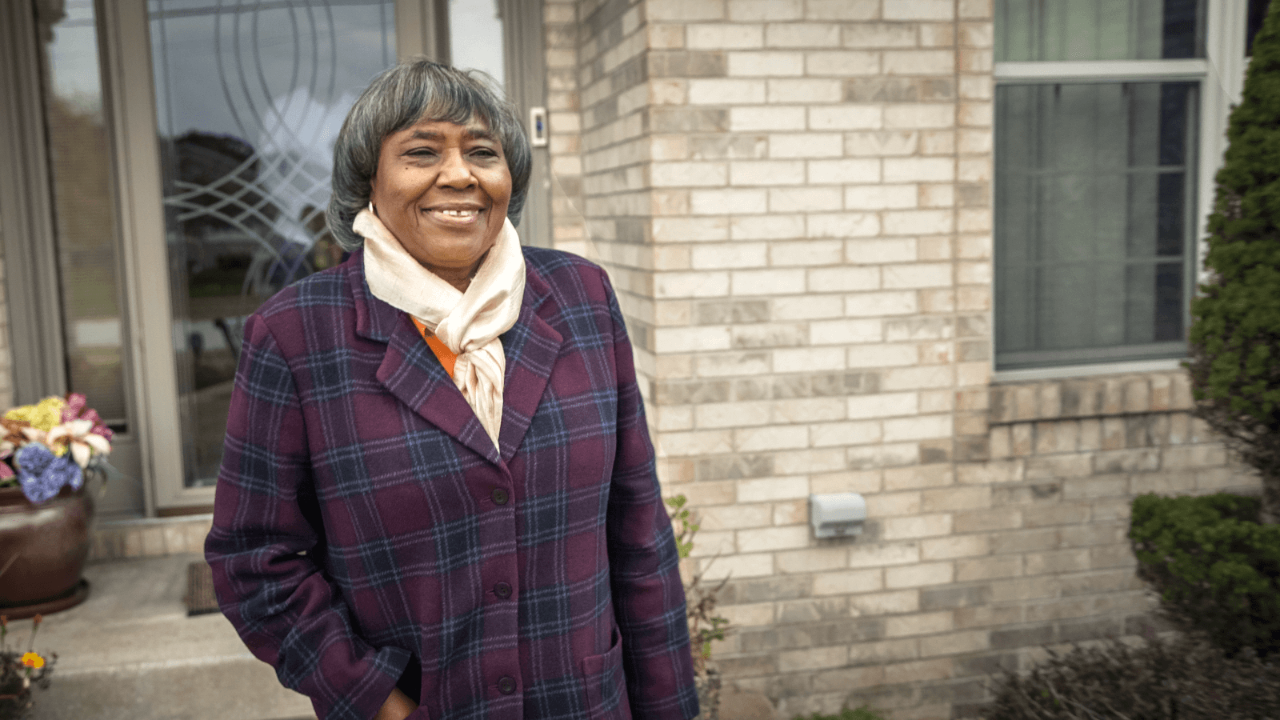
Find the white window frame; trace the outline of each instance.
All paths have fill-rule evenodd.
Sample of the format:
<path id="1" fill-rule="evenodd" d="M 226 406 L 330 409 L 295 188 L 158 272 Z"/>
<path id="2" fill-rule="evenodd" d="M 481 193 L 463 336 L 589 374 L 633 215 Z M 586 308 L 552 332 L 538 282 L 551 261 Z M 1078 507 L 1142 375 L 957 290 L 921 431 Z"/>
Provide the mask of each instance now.
<path id="1" fill-rule="evenodd" d="M 1195 81 L 1200 88 L 1198 161 L 1196 179 L 1196 232 L 1192 256 L 1187 260 L 1195 263 L 1197 279 L 1205 276 L 1203 261 L 1207 246 L 1207 220 L 1212 211 L 1215 187 L 1214 177 L 1221 164 L 1226 145 L 1226 132 L 1230 109 L 1241 97 L 1246 66 L 1245 49 L 1248 0 L 1207 0 L 1204 58 L 1168 60 L 1086 61 L 1024 61 L 995 63 L 993 74 L 996 85 L 1063 82 L 1162 82 Z M 994 332 L 992 342 L 993 382 L 1015 382 L 1120 373 L 1135 373 L 1177 369 L 1183 359 L 1142 360 L 1081 365 L 1077 364 L 1027 369 L 1001 370 L 995 367 Z"/>

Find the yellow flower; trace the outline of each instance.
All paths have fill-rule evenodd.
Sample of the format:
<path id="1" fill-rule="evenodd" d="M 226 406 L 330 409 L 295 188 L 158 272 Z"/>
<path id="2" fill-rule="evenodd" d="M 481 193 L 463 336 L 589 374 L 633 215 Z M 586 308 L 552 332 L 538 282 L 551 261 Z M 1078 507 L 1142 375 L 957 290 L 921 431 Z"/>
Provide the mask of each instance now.
<path id="1" fill-rule="evenodd" d="M 45 664 L 45 659 L 35 652 L 27 652 L 22 656 L 21 661 L 24 666 L 29 668 L 38 669 L 42 668 Z"/>
<path id="2" fill-rule="evenodd" d="M 27 422 L 32 427 L 45 432 L 50 430 L 61 422 L 62 411 L 66 404 L 65 400 L 56 396 L 51 396 L 42 400 L 36 405 L 21 406 L 11 409 L 4 414 L 4 418 Z"/>

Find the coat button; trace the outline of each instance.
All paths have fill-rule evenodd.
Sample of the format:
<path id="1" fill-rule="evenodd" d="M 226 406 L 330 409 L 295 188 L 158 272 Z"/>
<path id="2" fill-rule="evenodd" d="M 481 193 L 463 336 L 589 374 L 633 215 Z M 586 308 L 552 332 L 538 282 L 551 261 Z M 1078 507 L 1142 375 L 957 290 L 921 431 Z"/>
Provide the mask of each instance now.
<path id="1" fill-rule="evenodd" d="M 502 676 L 498 682 L 498 688 L 501 693 L 509 695 L 515 692 L 517 686 L 515 679 L 509 676 Z"/>
<path id="2" fill-rule="evenodd" d="M 494 591 L 496 596 L 501 599 L 508 599 L 512 594 L 512 588 L 507 582 L 498 582 L 494 587 Z"/>
<path id="3" fill-rule="evenodd" d="M 509 497 L 507 491 L 503 488 L 494 488 L 491 494 L 491 498 L 496 505 L 505 505 L 508 501 Z"/>

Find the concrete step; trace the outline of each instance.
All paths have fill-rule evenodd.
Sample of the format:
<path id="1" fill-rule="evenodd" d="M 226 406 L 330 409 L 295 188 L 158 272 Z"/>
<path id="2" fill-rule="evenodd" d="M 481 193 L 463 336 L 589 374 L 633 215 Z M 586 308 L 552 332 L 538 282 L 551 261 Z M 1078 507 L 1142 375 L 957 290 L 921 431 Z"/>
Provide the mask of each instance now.
<path id="1" fill-rule="evenodd" d="M 182 599 L 186 591 L 187 565 L 201 557 L 185 554 L 91 564 L 84 573 L 91 586 L 90 596 L 82 605 L 47 617 L 37 636 L 36 650 L 58 654 L 50 688 L 36 693 L 36 703 L 29 720 L 315 720 L 309 700 L 280 686 L 272 668 L 250 655 L 227 620 L 219 613 L 188 617 Z M 15 638 L 24 643 L 30 621 L 12 622 Z"/>

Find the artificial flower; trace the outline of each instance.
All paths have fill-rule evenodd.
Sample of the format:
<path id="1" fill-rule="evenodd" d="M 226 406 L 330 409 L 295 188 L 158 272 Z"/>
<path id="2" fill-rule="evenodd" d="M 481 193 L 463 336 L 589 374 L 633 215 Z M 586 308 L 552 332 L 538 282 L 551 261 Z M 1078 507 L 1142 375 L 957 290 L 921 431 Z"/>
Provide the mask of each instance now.
<path id="1" fill-rule="evenodd" d="M 0 440 L 0 480 L 6 480 L 16 477 L 12 468 L 6 460 L 13 455 L 15 448 L 15 444 L 7 439 Z"/>
<path id="2" fill-rule="evenodd" d="M 63 398 L 52 396 L 34 404 L 13 408 L 0 416 L 0 488 L 19 486 L 29 501 L 37 504 L 53 498 L 66 486 L 78 491 L 84 484 L 84 473 L 99 466 L 110 452 L 113 434 L 93 408 L 88 408 L 83 394 L 73 393 Z"/>
<path id="3" fill-rule="evenodd" d="M 63 409 L 67 403 L 62 397 L 50 396 L 33 405 L 20 406 L 9 410 L 4 415 L 5 419 L 24 421 L 34 428 L 46 432 L 61 422 Z"/>
<path id="4" fill-rule="evenodd" d="M 47 431 L 31 426 L 27 426 L 20 429 L 20 433 L 24 439 L 20 445 L 35 443 L 38 444 L 47 445 Z M 57 452 L 57 448 L 51 448 L 57 455 L 65 454 L 65 447 L 62 453 Z"/>
<path id="5" fill-rule="evenodd" d="M 78 490 L 83 484 L 83 475 L 81 469 L 70 458 L 56 456 L 49 448 L 41 444 L 31 443 L 20 448 L 15 457 L 18 467 L 18 477 L 21 488 L 28 500 L 34 503 L 42 503 L 57 495 L 65 485 Z"/>
<path id="6" fill-rule="evenodd" d="M 39 669 L 45 666 L 45 658 L 34 652 L 26 652 L 21 658 L 21 662 L 23 666 L 34 669 Z"/>
<path id="7" fill-rule="evenodd" d="M 44 442 L 55 450 L 55 454 L 59 454 L 58 449 L 63 446 L 68 447 L 76 464 L 81 468 L 86 468 L 94 454 L 105 455 L 112 450 L 107 438 L 95 432 L 93 421 L 89 419 L 78 419 L 65 422 L 49 431 Z"/>
<path id="8" fill-rule="evenodd" d="M 92 433 L 99 435 L 109 441 L 113 438 L 114 432 L 105 425 L 96 410 L 87 407 L 87 398 L 81 393 L 69 393 L 66 399 L 66 404 L 62 411 L 61 423 L 65 423 L 75 420 L 86 420 L 91 422 Z"/>
<path id="9" fill-rule="evenodd" d="M 4 433 L 3 440 L 18 446 L 27 442 L 26 437 L 22 432 L 23 428 L 30 427 L 29 423 L 20 420 L 4 418 L 0 418 L 0 428 L 2 428 Z"/>

